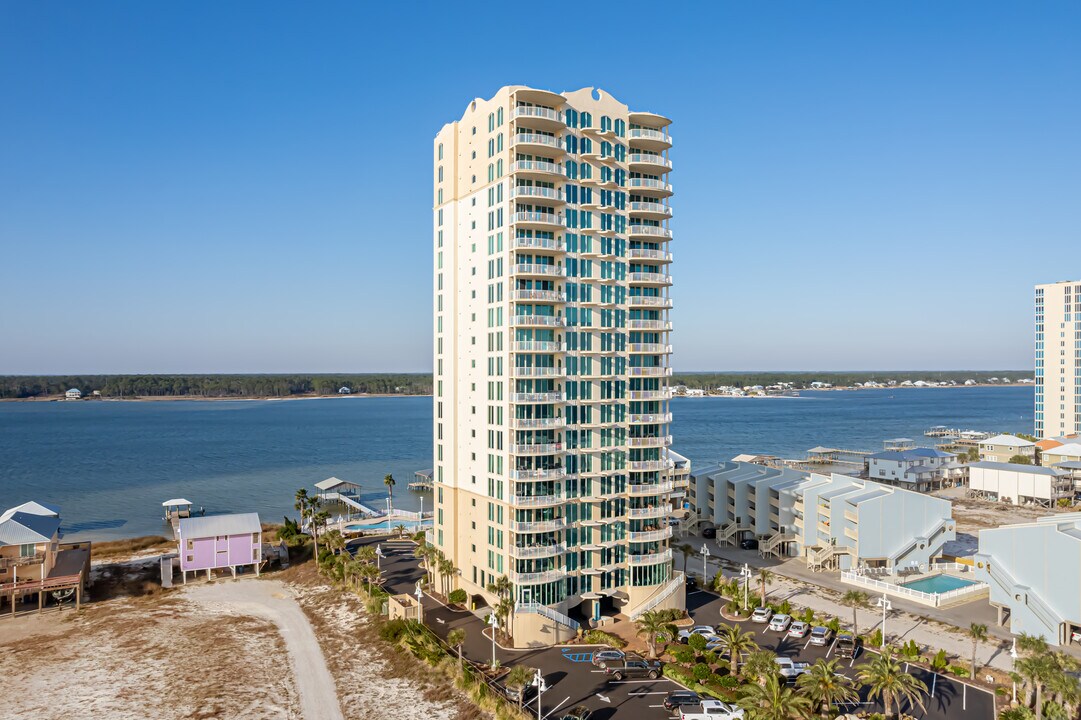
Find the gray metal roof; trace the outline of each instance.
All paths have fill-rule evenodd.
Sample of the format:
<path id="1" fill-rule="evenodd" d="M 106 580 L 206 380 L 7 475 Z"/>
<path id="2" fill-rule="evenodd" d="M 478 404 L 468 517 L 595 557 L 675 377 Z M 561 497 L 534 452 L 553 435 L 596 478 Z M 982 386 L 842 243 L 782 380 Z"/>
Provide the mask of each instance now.
<path id="1" fill-rule="evenodd" d="M 315 487 L 321 490 L 327 490 L 344 485 L 359 486 L 353 483 L 335 478 L 337 477 L 332 477 L 325 480 L 315 483 Z"/>
<path id="2" fill-rule="evenodd" d="M 1013 446 L 1020 447 L 1026 447 L 1035 446 L 1034 442 L 1023 439 L 1013 435 L 1001 434 L 990 438 L 980 441 L 981 445 Z"/>
<path id="3" fill-rule="evenodd" d="M 257 513 L 236 514 L 183 518 L 179 522 L 179 532 L 182 537 L 189 538 L 235 535 L 260 532 L 261 528 L 260 520 Z"/>
<path id="4" fill-rule="evenodd" d="M 47 542 L 58 532 L 60 524 L 59 516 L 44 515 L 22 512 L 15 512 L 0 522 L 0 545 L 17 545 Z"/>
<path id="5" fill-rule="evenodd" d="M 979 461 L 970 464 L 969 468 L 976 468 L 1017 472 L 1036 475 L 1061 476 L 1066 474 L 1064 470 L 1057 470 L 1053 467 L 1048 467 L 1033 465 L 984 461 Z"/>

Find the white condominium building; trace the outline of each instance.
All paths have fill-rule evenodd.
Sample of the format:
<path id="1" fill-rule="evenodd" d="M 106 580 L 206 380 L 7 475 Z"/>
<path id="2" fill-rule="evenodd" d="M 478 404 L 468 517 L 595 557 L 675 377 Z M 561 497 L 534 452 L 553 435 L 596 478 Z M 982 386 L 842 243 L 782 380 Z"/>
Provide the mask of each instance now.
<path id="1" fill-rule="evenodd" d="M 1036 370 L 1035 435 L 1041 439 L 1081 432 L 1081 280 L 1035 286 L 1035 366 Z"/>
<path id="2" fill-rule="evenodd" d="M 506 576 L 516 608 L 512 628 L 517 647 L 563 640 L 577 626 L 568 615 L 578 606 L 586 617 L 682 604 L 682 579 L 673 572 L 670 516 L 689 469 L 670 453 L 670 217 L 669 120 L 653 113 L 636 112 L 607 94 L 590 88 L 562 94 L 510 85 L 489 98 L 472 100 L 461 119 L 444 126 L 434 141 L 434 459 L 435 521 L 429 541 L 459 568 L 454 582 L 469 593 L 472 603 L 497 603 L 489 586 Z"/>

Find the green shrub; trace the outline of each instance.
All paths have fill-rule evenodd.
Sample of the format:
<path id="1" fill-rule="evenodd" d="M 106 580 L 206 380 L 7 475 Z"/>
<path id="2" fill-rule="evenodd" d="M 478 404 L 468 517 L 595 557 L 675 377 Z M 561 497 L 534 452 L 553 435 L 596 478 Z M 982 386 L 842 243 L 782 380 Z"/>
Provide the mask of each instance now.
<path id="1" fill-rule="evenodd" d="M 710 665 L 717 665 L 720 659 L 718 655 L 715 651 L 705 651 L 702 656 L 703 662 Z"/>
<path id="2" fill-rule="evenodd" d="M 717 676 L 711 683 L 712 685 L 716 685 L 720 687 L 733 689 L 741 686 L 741 681 L 736 677 L 731 675 Z"/>
<path id="3" fill-rule="evenodd" d="M 683 619 L 686 615 L 686 611 L 674 608 L 668 608 L 656 611 L 663 621 L 671 623 Z"/>
<path id="4" fill-rule="evenodd" d="M 948 662 L 945 650 L 940 649 L 933 657 L 930 662 L 931 668 L 937 672 L 943 672 L 948 667 Z"/>
<path id="5" fill-rule="evenodd" d="M 626 641 L 622 638 L 616 635 L 599 630 L 590 630 L 584 634 L 583 641 L 586 644 L 591 644 L 608 645 L 620 649 L 626 646 Z"/>
<path id="6" fill-rule="evenodd" d="M 468 596 L 467 592 L 463 589 L 459 588 L 451 592 L 448 597 L 448 600 L 452 603 L 460 605 L 464 605 L 467 600 Z"/>
<path id="7" fill-rule="evenodd" d="M 800 620 L 810 625 L 814 623 L 815 618 L 813 609 L 807 608 L 798 616 Z"/>
<path id="8" fill-rule="evenodd" d="M 901 656 L 908 660 L 917 660 L 920 656 L 920 649 L 916 642 L 910 639 L 908 642 L 901 646 L 900 651 Z"/>
<path id="9" fill-rule="evenodd" d="M 872 635 L 868 638 L 867 643 L 872 647 L 881 647 L 883 639 L 881 629 L 876 629 Z"/>
<path id="10" fill-rule="evenodd" d="M 969 668 L 967 666 L 958 664 L 959 665 L 950 665 L 949 672 L 953 674 L 958 677 L 967 678 L 970 674 Z"/>
<path id="11" fill-rule="evenodd" d="M 1034 712 L 1023 705 L 1003 710 L 999 715 L 1000 720 L 1033 720 L 1035 716 Z"/>
<path id="12" fill-rule="evenodd" d="M 394 619 L 382 624 L 379 629 L 379 635 L 384 640 L 393 643 L 397 643 L 408 628 L 406 621 L 402 619 Z"/>
<path id="13" fill-rule="evenodd" d="M 731 690 L 721 690 L 715 689 L 697 682 L 691 671 L 678 665 L 669 664 L 664 666 L 663 671 L 664 676 L 669 678 L 698 693 L 702 696 L 722 700 L 731 700 Z"/>
<path id="14" fill-rule="evenodd" d="M 836 634 L 841 631 L 841 624 L 838 618 L 834 617 L 829 619 L 824 626 L 828 628 Z"/>
<path id="15" fill-rule="evenodd" d="M 780 603 L 779 608 L 779 613 L 787 615 L 791 615 L 793 611 L 792 605 L 790 601 L 785 600 Z"/>
<path id="16" fill-rule="evenodd" d="M 703 651 L 708 643 L 705 637 L 696 633 L 688 638 L 688 646 L 699 653 Z"/>
<path id="17" fill-rule="evenodd" d="M 703 663 L 698 663 L 692 667 L 692 674 L 696 681 L 702 682 L 709 678 L 712 674 L 711 668 L 707 665 Z"/>
<path id="18" fill-rule="evenodd" d="M 670 649 L 669 652 L 675 661 L 682 664 L 689 664 L 694 662 L 696 655 L 692 648 L 681 646 L 677 646 Z"/>

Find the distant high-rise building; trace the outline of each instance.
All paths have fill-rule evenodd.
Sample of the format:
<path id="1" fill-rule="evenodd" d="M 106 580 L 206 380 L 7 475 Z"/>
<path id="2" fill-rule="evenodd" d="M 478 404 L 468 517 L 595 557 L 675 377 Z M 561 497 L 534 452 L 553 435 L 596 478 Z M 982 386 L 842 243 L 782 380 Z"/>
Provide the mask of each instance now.
<path id="1" fill-rule="evenodd" d="M 1035 436 L 1045 438 L 1081 433 L 1081 280 L 1037 285 L 1035 291 L 1035 365 L 1036 369 Z"/>
<path id="2" fill-rule="evenodd" d="M 434 524 L 428 540 L 458 568 L 451 584 L 468 592 L 471 603 L 512 603 L 510 618 L 516 645 L 558 642 L 574 634 L 575 621 L 568 615 L 634 614 L 646 607 L 683 606 L 683 579 L 674 572 L 671 546 L 673 510 L 685 493 L 689 465 L 670 450 L 670 287 L 670 120 L 654 113 L 634 112 L 604 92 L 585 89 L 563 94 L 511 85 L 487 100 L 472 100 L 462 118 L 443 127 L 434 141 Z"/>

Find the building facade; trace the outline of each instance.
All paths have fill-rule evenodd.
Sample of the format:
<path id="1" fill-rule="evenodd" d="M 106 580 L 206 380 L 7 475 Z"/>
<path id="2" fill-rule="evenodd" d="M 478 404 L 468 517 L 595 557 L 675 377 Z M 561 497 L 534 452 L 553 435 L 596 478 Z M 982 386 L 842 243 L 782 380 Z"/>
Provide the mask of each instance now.
<path id="1" fill-rule="evenodd" d="M 589 600 L 588 617 L 608 608 L 627 612 L 666 593 L 677 602 L 668 523 L 679 476 L 670 450 L 670 244 L 669 119 L 651 113 L 635 112 L 606 93 L 587 89 L 562 94 L 510 85 L 489 98 L 471 101 L 462 118 L 443 127 L 434 141 L 434 466 L 435 519 L 430 541 L 458 566 L 457 584 L 469 592 L 474 603 L 496 601 L 488 586 L 506 576 L 519 613 L 535 610 L 553 618 Z M 529 618 L 516 621 L 515 642 L 520 644 Z"/>
<path id="2" fill-rule="evenodd" d="M 957 462 L 954 454 L 931 448 L 913 448 L 904 450 L 889 450 L 869 455 L 865 460 L 864 476 L 878 482 L 893 484 L 921 492 L 925 492 L 963 482 L 964 470 Z"/>
<path id="3" fill-rule="evenodd" d="M 185 583 L 189 572 L 197 573 L 204 570 L 210 578 L 213 570 L 228 569 L 235 578 L 238 569 L 250 566 L 258 576 L 262 559 L 262 531 L 258 513 L 244 513 L 212 516 L 190 517 L 180 519 L 178 526 L 178 542 L 179 564 Z"/>
<path id="4" fill-rule="evenodd" d="M 29 501 L 0 513 L 0 600 L 9 599 L 13 613 L 18 600 L 37 601 L 39 607 L 51 596 L 57 594 L 74 594 L 76 603 L 80 602 L 82 592 L 90 576 L 90 543 L 62 543 L 61 521 L 59 508 L 34 501 Z"/>
<path id="5" fill-rule="evenodd" d="M 1072 503 L 1074 495 L 1074 481 L 1069 472 L 1051 467 L 984 461 L 980 461 L 969 465 L 969 488 L 978 498 L 1021 505 L 1039 505 L 1050 507 L 1064 501 Z"/>
<path id="6" fill-rule="evenodd" d="M 979 442 L 978 447 L 979 456 L 981 460 L 994 463 L 1009 463 L 1014 458 L 1018 456 L 1026 458 L 1035 465 L 1037 457 L 1037 448 L 1036 443 L 1012 435 L 1000 434 Z"/>
<path id="7" fill-rule="evenodd" d="M 1038 285 L 1035 289 L 1035 366 L 1036 370 L 1035 423 L 1035 434 L 1039 439 L 1081 432 L 1081 280 Z"/>

